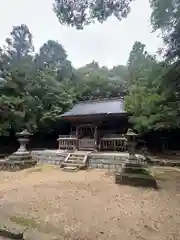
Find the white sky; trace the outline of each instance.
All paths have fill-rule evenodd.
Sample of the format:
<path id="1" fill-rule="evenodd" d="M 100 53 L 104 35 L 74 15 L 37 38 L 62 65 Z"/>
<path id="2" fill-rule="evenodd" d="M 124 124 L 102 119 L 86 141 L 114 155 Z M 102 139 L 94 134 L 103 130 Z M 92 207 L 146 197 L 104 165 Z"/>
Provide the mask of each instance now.
<path id="1" fill-rule="evenodd" d="M 29 28 L 33 35 L 33 39 L 36 50 L 45 42 L 50 39 L 59 41 L 67 51 L 69 59 L 75 67 L 79 67 L 93 61 L 94 60 L 100 63 L 100 65 L 105 65 L 111 68 L 113 65 L 126 64 L 130 51 L 134 42 L 138 40 L 147 45 L 147 50 L 151 53 L 156 53 L 157 49 L 162 46 L 162 41 L 155 33 L 151 33 L 152 30 L 150 24 L 150 16 L 151 10 L 149 6 L 149 0 L 137 0 L 133 5 L 132 11 L 128 17 L 128 18 L 120 22 L 113 17 L 103 24 L 94 24 L 87 27 L 81 31 L 69 27 L 61 26 L 52 10 L 52 4 L 53 0 L 0 0 L 0 45 L 3 44 L 4 40 L 12 29 L 12 25 L 26 24 Z"/>

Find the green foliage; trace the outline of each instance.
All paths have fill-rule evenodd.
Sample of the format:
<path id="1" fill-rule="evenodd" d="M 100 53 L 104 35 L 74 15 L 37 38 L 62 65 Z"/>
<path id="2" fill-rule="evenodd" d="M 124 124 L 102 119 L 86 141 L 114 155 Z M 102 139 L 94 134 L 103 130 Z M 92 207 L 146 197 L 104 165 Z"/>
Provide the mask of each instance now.
<path id="1" fill-rule="evenodd" d="M 34 48 L 33 49 L 32 40 L 32 35 L 26 25 L 23 24 L 19 26 L 14 26 L 12 31 L 10 34 L 10 38 L 7 38 L 6 41 L 7 47 L 6 52 L 6 56 L 9 57 L 9 60 L 14 61 L 18 60 L 23 57 L 32 52 Z"/>
<path id="2" fill-rule="evenodd" d="M 178 60 L 176 59 L 180 57 L 180 50 L 179 52 L 180 46 L 180 1 L 178 0 L 162 0 L 164 1 L 158 0 L 150 0 L 150 2 L 152 9 L 151 22 L 154 29 L 155 30 L 161 30 L 164 41 L 166 45 L 165 53 L 165 57 L 169 60 Z"/>
<path id="3" fill-rule="evenodd" d="M 139 42 L 135 42 L 130 55 L 128 63 L 129 68 L 128 89 L 128 93 L 125 98 L 126 106 L 127 111 L 133 115 L 130 119 L 133 124 L 135 128 L 141 132 L 152 130 L 176 127 L 179 127 L 178 121 L 178 115 L 175 98 L 170 100 L 174 94 L 173 89 L 168 89 L 165 85 L 165 79 L 164 77 L 169 68 L 163 63 L 158 63 L 155 58 L 147 54 L 145 50 L 145 46 Z"/>
<path id="4" fill-rule="evenodd" d="M 114 68 L 110 70 L 105 67 L 101 67 L 95 62 L 91 63 L 84 67 L 77 70 L 73 68 L 70 61 L 68 60 L 66 51 L 57 41 L 50 40 L 43 44 L 38 53 L 34 54 L 33 49 L 32 35 L 26 25 L 23 25 L 14 27 L 6 43 L 5 47 L 1 49 L 0 54 L 0 135 L 8 134 L 10 130 L 19 131 L 23 128 L 27 128 L 30 132 L 45 131 L 53 131 L 57 121 L 57 117 L 73 105 L 74 102 L 84 99 L 100 98 L 118 96 L 125 93 L 125 80 L 124 76 L 127 72 L 127 68 L 122 66 Z"/>
<path id="5" fill-rule="evenodd" d="M 77 91 L 80 92 L 79 97 L 78 99 L 83 100 L 95 99 L 102 98 L 119 97 L 123 97 L 125 93 L 126 80 L 124 76 L 125 74 L 125 68 L 127 72 L 127 70 L 124 66 L 122 72 L 120 68 L 118 72 L 115 71 L 118 67 L 112 69 L 108 69 L 104 67 L 99 67 L 98 63 L 94 62 L 91 62 L 93 63 L 88 64 L 82 68 L 78 69 L 77 73 L 79 77 L 79 83 Z"/>
<path id="6" fill-rule="evenodd" d="M 36 63 L 39 68 L 43 68 L 47 66 L 50 67 L 50 66 L 54 68 L 58 67 L 59 64 L 65 60 L 66 60 L 67 56 L 67 55 L 63 47 L 57 42 L 50 40 L 48 42 L 43 44 L 39 51 L 39 54 L 37 54 L 35 59 Z"/>
<path id="7" fill-rule="evenodd" d="M 78 78 L 76 90 L 78 99 L 89 99 L 103 97 L 125 96 L 125 102 L 127 111 L 132 114 L 130 120 L 136 129 L 142 132 L 152 130 L 179 127 L 180 119 L 180 85 L 179 81 L 180 35 L 180 0 L 149 0 L 152 9 L 151 22 L 154 30 L 161 30 L 165 45 L 165 48 L 163 49 L 165 58 L 169 60 L 178 60 L 178 62 L 173 64 L 157 61 L 155 56 L 152 56 L 145 51 L 145 45 L 140 42 L 135 42 L 129 57 L 127 66 L 118 66 L 109 70 L 104 67 L 100 68 L 97 62 L 93 62 L 78 70 L 77 74 Z M 61 24 L 66 24 L 81 29 L 85 26 L 95 21 L 104 22 L 109 17 L 113 15 L 120 19 L 126 17 L 130 10 L 130 6 L 131 0 L 107 1 L 102 0 L 98 1 L 94 0 L 82 1 L 64 1 L 54 0 L 54 10 Z"/>
<path id="8" fill-rule="evenodd" d="M 179 0 L 163 0 L 165 1 L 157 0 L 150 0 L 150 4 L 153 11 L 151 17 L 151 22 L 155 30 L 159 29 L 163 29 L 164 32 L 171 32 L 171 29 L 173 27 L 175 26 L 179 17 L 180 4 Z M 171 25 L 171 28 L 170 27 Z"/>
<path id="9" fill-rule="evenodd" d="M 88 0 L 84 1 L 80 0 L 54 0 L 54 11 L 59 20 L 61 24 L 65 24 L 67 25 L 74 26 L 78 29 L 82 29 L 84 26 L 92 23 L 97 20 L 98 21 L 102 23 L 103 22 L 108 18 L 111 16 L 114 16 L 120 20 L 127 17 L 127 16 L 130 11 L 130 3 L 134 0 Z"/>
<path id="10" fill-rule="evenodd" d="M 173 61 L 173 63 L 159 63 L 145 52 L 145 46 L 140 43 L 136 42 L 130 54 L 129 63 L 128 93 L 126 99 L 126 107 L 132 114 L 131 120 L 135 125 L 138 130 L 143 131 L 170 128 L 180 128 L 180 82 L 179 80 L 180 64 L 180 1 L 178 0 L 150 0 L 150 4 L 152 8 L 151 22 L 154 30 L 161 30 L 165 46 L 162 52 L 164 52 L 165 60 Z"/>
<path id="11" fill-rule="evenodd" d="M 24 127 L 31 131 L 37 131 L 48 127 L 47 131 L 52 129 L 53 124 L 57 117 L 59 115 L 71 105 L 74 100 L 75 93 L 73 87 L 67 87 L 68 78 L 64 78 L 69 76 L 63 72 L 67 72 L 66 65 L 64 62 L 68 61 L 66 53 L 62 46 L 56 42 L 52 41 L 49 41 L 42 46 L 39 52 L 34 59 L 32 52 L 33 47 L 32 40 L 32 35 L 27 26 L 23 25 L 14 27 L 11 33 L 11 37 L 6 40 L 6 46 L 2 50 L 0 56 L 1 79 L 0 98 L 0 134 L 5 134 L 12 130 L 18 131 Z M 64 79 L 63 82 L 59 82 L 59 78 Z M 48 63 L 40 66 L 39 62 L 44 63 Z M 67 62 L 70 66 L 69 69 L 71 70 L 71 63 Z M 57 67 L 61 64 L 61 68 Z"/>
<path id="12" fill-rule="evenodd" d="M 180 83 L 179 79 L 180 67 L 180 0 L 163 0 L 165 1 L 157 0 L 149 0 L 152 8 L 151 22 L 154 30 L 161 30 L 165 46 L 162 52 L 164 52 L 165 61 L 168 60 L 168 62 L 163 64 L 159 63 L 155 65 L 158 66 L 163 70 L 156 72 L 153 67 L 154 76 L 152 80 L 154 83 L 155 92 L 159 94 L 160 98 L 156 96 L 156 99 L 160 100 L 155 104 L 154 109 L 158 108 L 157 109 L 156 114 L 159 110 L 159 116 L 154 122 L 152 127 L 153 129 L 160 128 L 180 128 Z M 150 118 L 153 117 L 151 113 Z"/>
<path id="13" fill-rule="evenodd" d="M 154 30 L 162 30 L 163 37 L 165 45 L 165 60 L 161 62 L 157 61 L 156 57 L 147 53 L 145 45 L 140 42 L 136 41 L 133 46 L 129 56 L 127 66 L 118 65 L 109 70 L 107 67 L 100 67 L 98 63 L 94 61 L 78 69 L 73 68 L 65 50 L 62 45 L 52 39 L 43 44 L 38 53 L 34 53 L 33 40 L 32 34 L 26 25 L 15 26 L 6 41 L 4 47 L 0 48 L 0 135 L 8 134 L 10 130 L 18 131 L 24 127 L 33 132 L 44 131 L 52 131 L 57 121 L 58 116 L 72 106 L 75 101 L 84 100 L 114 97 L 120 97 L 125 99 L 125 104 L 127 112 L 131 114 L 130 120 L 138 131 L 142 132 L 160 129 L 168 129 L 180 127 L 180 41 L 180 4 L 179 0 L 150 0 L 152 11 L 151 21 Z M 96 21 L 103 22 L 109 17 L 113 15 L 120 19 L 126 17 L 130 10 L 130 4 L 133 0 L 98 1 L 94 0 L 82 1 L 64 1 L 54 0 L 54 10 L 60 22 L 81 29 L 86 25 Z M 171 61 L 166 62 L 166 59 Z"/>

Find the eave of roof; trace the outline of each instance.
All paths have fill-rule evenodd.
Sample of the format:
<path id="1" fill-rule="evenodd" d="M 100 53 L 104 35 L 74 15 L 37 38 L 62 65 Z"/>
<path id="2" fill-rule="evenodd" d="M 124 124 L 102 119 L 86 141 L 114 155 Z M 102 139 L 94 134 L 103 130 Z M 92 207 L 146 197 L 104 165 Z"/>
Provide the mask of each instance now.
<path id="1" fill-rule="evenodd" d="M 73 108 L 61 115 L 59 117 L 63 118 L 68 117 L 88 116 L 103 115 L 109 116 L 107 115 L 127 114 L 124 108 L 124 103 L 122 99 L 117 98 L 115 99 L 110 99 L 96 100 L 80 102 L 75 105 L 74 106 Z"/>

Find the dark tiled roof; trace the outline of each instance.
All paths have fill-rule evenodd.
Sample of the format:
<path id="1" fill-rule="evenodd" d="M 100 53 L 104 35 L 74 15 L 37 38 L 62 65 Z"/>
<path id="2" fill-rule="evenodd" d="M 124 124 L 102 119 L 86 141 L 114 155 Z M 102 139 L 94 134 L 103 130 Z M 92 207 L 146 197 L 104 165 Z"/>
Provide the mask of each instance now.
<path id="1" fill-rule="evenodd" d="M 70 110 L 61 115 L 60 117 L 73 116 L 87 115 L 106 114 L 114 114 L 125 113 L 124 104 L 123 100 L 119 99 L 111 99 L 107 100 L 99 100 L 87 101 L 81 102 L 77 104 Z"/>

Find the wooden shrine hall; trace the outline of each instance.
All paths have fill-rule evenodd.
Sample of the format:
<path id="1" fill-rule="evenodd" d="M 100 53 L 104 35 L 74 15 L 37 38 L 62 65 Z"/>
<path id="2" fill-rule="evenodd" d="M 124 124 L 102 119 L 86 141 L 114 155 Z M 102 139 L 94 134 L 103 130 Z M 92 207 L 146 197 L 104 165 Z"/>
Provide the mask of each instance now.
<path id="1" fill-rule="evenodd" d="M 80 102 L 75 105 L 72 109 L 59 116 L 59 117 L 67 122 L 69 126 L 68 130 L 67 135 L 60 135 L 58 139 L 59 145 L 59 149 L 73 149 L 85 151 L 126 151 L 126 139 L 123 135 L 126 133 L 129 126 L 127 113 L 125 112 L 123 99 L 115 99 L 109 99 L 86 101 Z"/>

